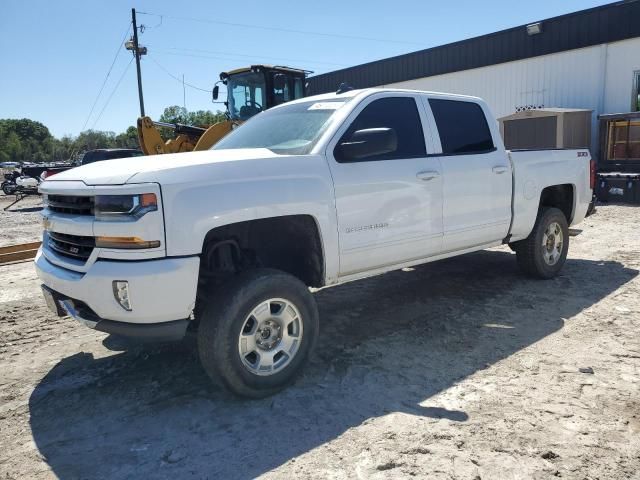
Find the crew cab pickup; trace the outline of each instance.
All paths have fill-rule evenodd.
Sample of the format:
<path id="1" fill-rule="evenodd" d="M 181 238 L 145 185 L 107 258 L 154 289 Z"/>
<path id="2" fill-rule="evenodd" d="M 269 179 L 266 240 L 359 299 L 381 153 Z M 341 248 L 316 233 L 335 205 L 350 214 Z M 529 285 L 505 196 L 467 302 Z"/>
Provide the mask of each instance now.
<path id="1" fill-rule="evenodd" d="M 207 151 L 100 162 L 58 174 L 40 185 L 45 198 L 43 243 L 35 262 L 48 304 L 58 315 L 69 315 L 91 327 L 104 332 L 156 340 L 175 340 L 194 332 L 201 361 L 209 376 L 240 396 L 265 397 L 287 385 L 301 369 L 313 348 L 319 329 L 318 311 L 310 288 L 326 287 L 389 271 L 504 244 L 510 245 L 525 274 L 545 279 L 557 275 L 564 264 L 569 243 L 568 227 L 584 220 L 592 195 L 594 172 L 588 150 L 505 151 L 497 125 L 486 104 L 479 98 L 409 90 L 367 89 L 303 98 L 258 114 Z"/>

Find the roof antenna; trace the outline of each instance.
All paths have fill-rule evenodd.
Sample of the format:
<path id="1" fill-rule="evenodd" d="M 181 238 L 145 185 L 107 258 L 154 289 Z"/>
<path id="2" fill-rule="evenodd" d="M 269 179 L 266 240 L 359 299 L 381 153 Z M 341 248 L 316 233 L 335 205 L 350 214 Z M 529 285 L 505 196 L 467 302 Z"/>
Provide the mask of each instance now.
<path id="1" fill-rule="evenodd" d="M 336 94 L 341 94 L 349 91 L 354 90 L 354 88 L 346 83 L 347 82 L 342 82 L 336 92 Z"/>

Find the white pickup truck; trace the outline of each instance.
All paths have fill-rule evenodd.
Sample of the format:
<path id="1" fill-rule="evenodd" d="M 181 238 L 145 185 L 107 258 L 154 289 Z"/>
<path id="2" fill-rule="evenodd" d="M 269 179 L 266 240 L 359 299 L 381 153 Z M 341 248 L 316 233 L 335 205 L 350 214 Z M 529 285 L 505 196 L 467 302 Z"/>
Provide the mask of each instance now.
<path id="1" fill-rule="evenodd" d="M 565 262 L 569 241 L 568 227 L 584 219 L 592 196 L 594 169 L 587 149 L 505 152 L 495 120 L 480 98 L 426 92 L 389 89 L 365 89 L 305 98 L 260 113 L 207 151 L 100 162 L 58 174 L 40 185 L 45 198 L 43 243 L 35 261 L 47 303 L 59 315 L 69 315 L 91 327 L 104 332 L 156 340 L 178 340 L 190 332 L 196 333 L 200 358 L 209 376 L 240 396 L 266 396 L 286 386 L 301 369 L 313 348 L 319 329 L 318 312 L 310 289 L 330 286 L 388 271 L 509 243 L 524 273 L 545 279 L 557 275 Z"/>

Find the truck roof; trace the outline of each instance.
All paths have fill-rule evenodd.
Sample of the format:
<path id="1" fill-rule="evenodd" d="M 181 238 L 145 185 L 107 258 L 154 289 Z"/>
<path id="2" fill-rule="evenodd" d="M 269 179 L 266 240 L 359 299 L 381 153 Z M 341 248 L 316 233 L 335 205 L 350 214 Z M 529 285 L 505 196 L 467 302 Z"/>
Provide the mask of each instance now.
<path id="1" fill-rule="evenodd" d="M 335 92 L 306 97 L 288 102 L 286 104 L 305 103 L 303 102 L 354 98 L 357 96 L 367 96 L 376 93 L 385 92 L 416 93 L 425 94 L 431 97 L 459 99 L 478 101 L 484 101 L 479 97 L 441 92 L 428 91 L 412 89 L 386 88 L 368 88 L 364 89 L 355 89 L 340 93 L 335 93 Z"/>

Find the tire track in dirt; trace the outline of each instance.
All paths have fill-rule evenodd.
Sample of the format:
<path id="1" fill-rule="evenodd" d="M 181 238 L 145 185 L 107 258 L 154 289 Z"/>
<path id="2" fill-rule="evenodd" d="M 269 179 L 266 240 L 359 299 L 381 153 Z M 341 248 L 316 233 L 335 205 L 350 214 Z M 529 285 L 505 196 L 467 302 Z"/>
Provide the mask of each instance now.
<path id="1" fill-rule="evenodd" d="M 352 478 L 426 477 L 433 478 L 633 478 L 640 469 L 639 341 L 637 334 L 640 325 L 639 234 L 640 209 L 609 205 L 584 222 L 582 235 L 572 239 L 570 258 L 561 276 L 546 283 L 521 277 L 511 253 L 503 247 L 319 291 L 315 294 L 321 314 L 321 334 L 318 348 L 306 372 L 293 387 L 272 398 L 254 402 L 236 400 L 212 387 L 186 345 L 132 347 L 49 313 L 41 299 L 32 264 L 0 269 L 1 294 L 11 291 L 17 300 L 0 301 L 0 471 L 10 478 L 128 478 L 143 475 L 153 478 L 252 478 Z"/>

